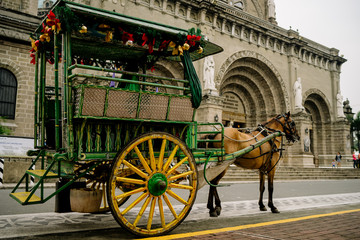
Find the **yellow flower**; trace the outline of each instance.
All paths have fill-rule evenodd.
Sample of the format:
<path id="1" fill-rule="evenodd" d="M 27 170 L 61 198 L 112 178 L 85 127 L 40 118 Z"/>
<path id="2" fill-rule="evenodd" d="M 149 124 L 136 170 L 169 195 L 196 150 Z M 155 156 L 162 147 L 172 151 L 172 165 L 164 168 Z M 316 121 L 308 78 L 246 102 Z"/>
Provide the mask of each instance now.
<path id="1" fill-rule="evenodd" d="M 44 42 L 45 41 L 50 42 L 51 39 L 48 33 L 43 33 L 45 34 L 42 34 L 39 38 L 40 41 Z"/>
<path id="2" fill-rule="evenodd" d="M 87 28 L 84 24 L 79 31 L 79 32 L 83 34 L 86 33 L 87 33 Z"/>
<path id="3" fill-rule="evenodd" d="M 107 31 L 106 33 L 105 40 L 106 42 L 110 42 L 113 38 L 113 32 L 111 31 Z"/>
<path id="4" fill-rule="evenodd" d="M 183 55 L 183 48 L 179 45 L 178 47 L 179 55 Z"/>
<path id="5" fill-rule="evenodd" d="M 61 28 L 61 23 L 56 23 L 56 24 L 52 26 L 52 30 L 58 34 L 60 32 Z"/>
<path id="6" fill-rule="evenodd" d="M 110 26 L 106 24 L 101 24 L 100 23 L 99 28 L 110 28 Z"/>
<path id="7" fill-rule="evenodd" d="M 176 43 L 175 43 L 172 41 L 171 41 L 168 46 L 172 48 L 175 48 L 176 47 Z"/>
<path id="8" fill-rule="evenodd" d="M 190 45 L 186 43 L 185 42 L 182 48 L 182 49 L 186 51 L 190 49 Z"/>
<path id="9" fill-rule="evenodd" d="M 203 49 L 200 45 L 197 51 L 197 53 L 201 54 L 203 51 Z"/>
<path id="10" fill-rule="evenodd" d="M 178 49 L 176 48 L 174 48 L 172 52 L 172 55 L 178 55 L 179 53 Z"/>
<path id="11" fill-rule="evenodd" d="M 34 39 L 30 37 L 31 41 L 31 45 L 32 49 L 35 49 L 33 50 L 37 51 L 37 47 L 35 43 L 35 40 Z"/>

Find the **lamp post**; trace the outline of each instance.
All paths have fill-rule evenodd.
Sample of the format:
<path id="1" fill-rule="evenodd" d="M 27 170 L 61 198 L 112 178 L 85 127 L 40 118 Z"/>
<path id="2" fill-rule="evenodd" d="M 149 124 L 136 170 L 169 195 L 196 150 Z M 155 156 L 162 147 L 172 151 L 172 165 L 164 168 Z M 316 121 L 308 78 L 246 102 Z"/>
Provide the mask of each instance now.
<path id="1" fill-rule="evenodd" d="M 354 113 L 352 112 L 352 108 L 351 108 L 349 103 L 350 103 L 348 99 L 345 99 L 347 100 L 343 102 L 343 108 L 344 114 L 351 125 L 350 130 L 350 138 L 351 148 L 353 151 L 354 147 L 354 144 L 353 129 L 352 125 Z"/>

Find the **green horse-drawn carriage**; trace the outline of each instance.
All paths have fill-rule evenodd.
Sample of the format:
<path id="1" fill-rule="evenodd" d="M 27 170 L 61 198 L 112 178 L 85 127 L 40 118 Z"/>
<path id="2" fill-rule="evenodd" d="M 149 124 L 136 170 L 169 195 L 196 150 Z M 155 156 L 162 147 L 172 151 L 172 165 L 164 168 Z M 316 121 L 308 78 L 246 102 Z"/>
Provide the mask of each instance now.
<path id="1" fill-rule="evenodd" d="M 199 123 L 194 121 L 195 113 L 201 102 L 201 85 L 191 62 L 207 56 L 221 52 L 222 48 L 206 40 L 199 32 L 193 29 L 189 31 L 67 1 L 58 1 L 39 27 L 32 36 L 32 61 L 35 65 L 35 92 L 34 137 L 35 150 L 29 151 L 27 155 L 36 157 L 31 165 L 10 195 L 23 205 L 43 203 L 63 190 L 71 188 L 78 182 L 85 182 L 91 194 L 100 193 L 100 205 L 94 211 L 110 210 L 118 223 L 132 233 L 143 236 L 153 236 L 169 232 L 182 222 L 190 211 L 195 199 L 197 190 L 218 173 L 222 171 L 237 157 L 282 133 L 274 133 L 258 144 L 229 155 L 225 155 L 223 145 L 219 148 L 205 148 L 200 146 L 212 141 L 223 143 L 224 139 L 218 140 L 200 139 L 203 134 L 223 133 L 224 129 L 221 123 Z M 152 75 L 151 71 L 157 61 L 179 61 L 182 65 L 183 79 Z M 49 178 L 61 180 L 63 184 L 52 194 L 44 196 L 44 182 Z M 38 179 L 32 188 L 29 183 L 32 176 Z M 20 183 L 25 183 L 25 192 L 19 192 Z M 34 165 L 40 165 L 41 169 L 32 170 Z M 206 165 L 211 162 L 213 166 L 207 169 Z"/>

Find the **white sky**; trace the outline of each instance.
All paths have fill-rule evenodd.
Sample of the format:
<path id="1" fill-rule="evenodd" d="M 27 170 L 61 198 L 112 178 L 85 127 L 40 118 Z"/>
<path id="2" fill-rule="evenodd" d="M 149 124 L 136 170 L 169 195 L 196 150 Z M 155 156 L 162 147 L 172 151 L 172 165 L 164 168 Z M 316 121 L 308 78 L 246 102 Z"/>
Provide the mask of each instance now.
<path id="1" fill-rule="evenodd" d="M 360 12 L 360 0 L 275 0 L 276 10 L 276 20 L 279 26 L 286 29 L 292 28 L 299 31 L 300 35 L 317 42 L 325 46 L 330 48 L 334 47 L 340 51 L 339 55 L 343 55 L 347 61 L 342 65 L 340 79 L 341 91 L 345 101 L 348 98 L 354 113 L 360 112 Z"/>

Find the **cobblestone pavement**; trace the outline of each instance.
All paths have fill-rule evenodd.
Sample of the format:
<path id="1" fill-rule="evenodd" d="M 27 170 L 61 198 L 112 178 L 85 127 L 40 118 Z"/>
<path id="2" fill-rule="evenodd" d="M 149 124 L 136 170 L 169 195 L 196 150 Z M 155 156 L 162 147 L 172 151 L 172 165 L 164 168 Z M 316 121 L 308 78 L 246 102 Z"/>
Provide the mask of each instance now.
<path id="1" fill-rule="evenodd" d="M 235 240 L 241 239 L 242 240 L 259 240 L 263 239 L 290 240 L 302 240 L 306 239 L 317 240 L 349 240 L 360 239 L 360 232 L 356 224 L 352 223 L 358 223 L 360 219 L 360 209 L 355 210 L 357 211 L 346 213 L 341 213 L 334 215 L 331 214 L 327 216 L 315 216 L 311 219 L 296 220 L 296 218 L 287 220 L 295 220 L 292 222 L 287 222 L 283 223 L 280 221 L 268 222 L 269 225 L 265 226 L 261 224 L 251 224 L 248 226 L 239 226 L 247 229 L 225 231 L 216 233 L 204 234 L 196 233 L 196 240 L 202 240 L 209 239 L 214 240 L 218 239 Z M 190 240 L 194 239 L 194 236 L 188 237 L 179 237 L 179 235 L 174 235 L 167 238 L 157 238 L 157 240 L 166 239 L 173 239 Z"/>
<path id="2" fill-rule="evenodd" d="M 0 239 L 23 237 L 31 235 L 38 235 L 62 233 L 67 232 L 69 233 L 90 230 L 120 228 L 110 213 L 100 214 L 74 213 L 40 213 L 37 214 L 4 215 L 0 216 Z M 318 228 L 316 223 L 318 219 L 307 220 L 304 224 L 305 232 L 300 231 L 296 231 L 296 222 L 292 223 L 284 223 L 290 238 L 282 236 L 280 232 L 274 237 L 266 237 L 276 226 L 267 226 L 260 228 L 252 228 L 244 230 L 208 235 L 198 236 L 202 239 L 218 239 L 226 237 L 226 239 L 311 239 L 302 236 L 316 232 L 319 234 L 320 239 L 356 239 L 346 237 L 351 236 L 355 236 L 360 240 L 360 231 L 355 232 L 351 229 L 356 229 L 360 220 L 360 212 L 339 215 L 328 220 L 326 216 L 321 219 L 329 222 L 324 227 Z M 321 195 L 301 197 L 279 198 L 275 201 L 277 207 L 282 211 L 290 211 L 353 204 L 360 204 L 360 193 L 349 193 L 345 194 L 339 194 Z M 267 213 L 260 213 L 258 209 L 257 200 L 244 201 L 222 202 L 222 209 L 221 218 L 241 216 L 255 214 L 269 214 Z M 206 204 L 202 203 L 200 204 L 195 204 L 189 215 L 183 224 L 187 222 L 191 222 L 203 219 L 209 219 Z M 350 226 L 343 226 L 341 222 L 335 219 L 340 219 L 344 218 L 349 219 L 356 224 L 347 224 Z M 337 236 L 332 230 L 341 228 L 345 232 Z M 320 237 L 324 234 L 335 234 L 337 238 Z"/>

